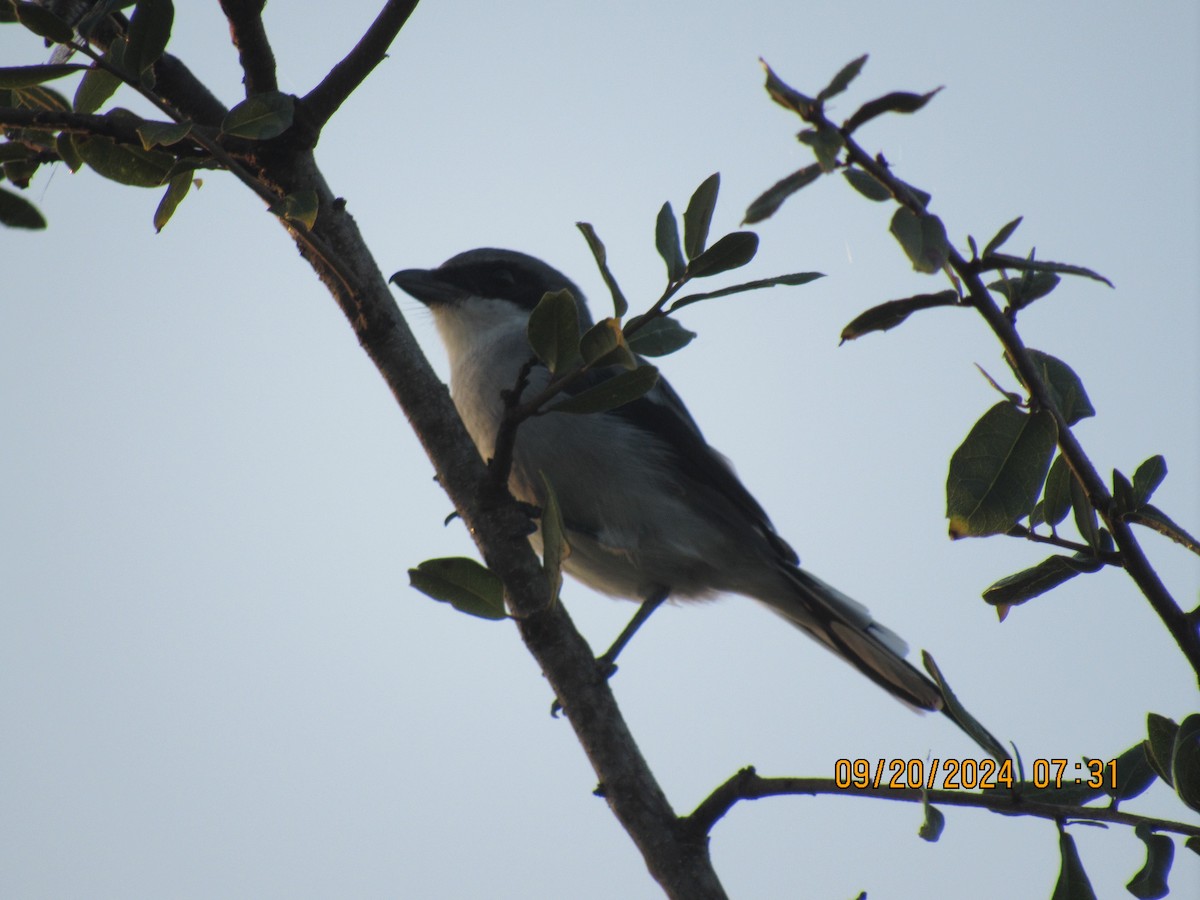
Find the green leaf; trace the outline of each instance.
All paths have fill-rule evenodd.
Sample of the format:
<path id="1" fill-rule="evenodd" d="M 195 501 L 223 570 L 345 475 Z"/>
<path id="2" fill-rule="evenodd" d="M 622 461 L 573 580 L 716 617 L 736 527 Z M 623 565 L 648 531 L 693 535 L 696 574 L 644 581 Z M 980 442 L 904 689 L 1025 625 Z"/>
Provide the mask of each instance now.
<path id="1" fill-rule="evenodd" d="M 658 371 L 654 366 L 642 365 L 636 369 L 622 372 L 597 385 L 548 408 L 546 412 L 563 412 L 577 414 L 586 414 L 602 412 L 619 407 L 642 396 L 654 386 L 658 379 Z"/>
<path id="2" fill-rule="evenodd" d="M 1174 846 L 1170 836 L 1153 832 L 1146 823 L 1135 826 L 1135 834 L 1146 846 L 1147 856 L 1143 866 L 1126 885 L 1126 889 L 1134 896 L 1143 900 L 1157 900 L 1169 894 L 1168 877 L 1173 860 Z"/>
<path id="3" fill-rule="evenodd" d="M 149 151 L 116 142 L 109 138 L 97 136 L 85 136 L 76 134 L 73 138 L 74 148 L 87 165 L 104 177 L 123 184 L 144 187 L 157 187 L 163 184 L 171 169 L 174 161 L 170 155 L 157 151 Z"/>
<path id="4" fill-rule="evenodd" d="M 865 54 L 845 65 L 827 86 L 818 93 L 817 100 L 822 102 L 844 91 L 848 86 L 860 73 L 869 56 Z"/>
<path id="5" fill-rule="evenodd" d="M 988 284 L 987 287 L 1003 295 L 1014 309 L 1022 309 L 1053 291 L 1061 281 L 1060 277 L 1052 273 L 1028 270 L 1017 278 L 1003 278 Z"/>
<path id="6" fill-rule="evenodd" d="M 917 834 L 921 839 L 932 843 L 937 841 L 944 829 L 945 823 L 945 818 L 943 813 L 929 802 L 927 798 L 923 798 L 924 819 Z"/>
<path id="7" fill-rule="evenodd" d="M 844 145 L 843 139 L 837 130 L 822 123 L 815 129 L 808 129 L 797 135 L 800 141 L 812 149 L 823 172 L 828 173 L 835 171 L 838 166 L 838 156 Z"/>
<path id="8" fill-rule="evenodd" d="M 752 224 L 766 219 L 773 215 L 787 198 L 820 177 L 822 169 L 819 163 L 814 163 L 795 172 L 779 181 L 753 201 L 747 209 L 742 224 Z"/>
<path id="9" fill-rule="evenodd" d="M 36 85 L 68 75 L 89 67 L 77 64 L 51 64 L 47 65 L 34 65 L 11 67 L 0 67 L 0 88 L 26 87 Z"/>
<path id="10" fill-rule="evenodd" d="M 542 504 L 542 512 L 540 525 L 543 548 L 543 570 L 548 580 L 552 602 L 558 599 L 562 584 L 562 566 L 564 561 L 570 554 L 571 550 L 566 538 L 566 530 L 557 496 L 550 481 L 544 472 L 539 472 L 544 488 L 545 500 Z"/>
<path id="11" fill-rule="evenodd" d="M 32 177 L 39 166 L 38 162 L 30 160 L 11 160 L 3 163 L 1 180 L 6 178 L 19 188 L 24 189 L 28 188 Z"/>
<path id="12" fill-rule="evenodd" d="M 55 43 L 68 44 L 74 39 L 74 32 L 71 25 L 50 10 L 30 2 L 14 2 L 14 6 L 17 20 L 30 31 Z"/>
<path id="13" fill-rule="evenodd" d="M 1180 726 L 1171 719 L 1155 713 L 1148 713 L 1147 718 L 1147 737 L 1146 744 L 1148 748 L 1147 756 L 1148 760 L 1160 778 L 1169 786 L 1174 788 L 1173 761 L 1175 740 Z"/>
<path id="14" fill-rule="evenodd" d="M 1080 266 L 1043 260 L 1035 260 L 996 253 L 988 261 L 994 267 L 1025 271 L 1047 272 L 1080 276 L 1101 282 L 1113 288 L 1112 281 L 1088 268 Z"/>
<path id="15" fill-rule="evenodd" d="M 31 203 L 19 195 L 4 189 L 0 187 L 0 224 L 8 227 L 35 230 L 45 229 L 46 221 L 38 209 Z"/>
<path id="16" fill-rule="evenodd" d="M 1154 505 L 1144 504 L 1137 509 L 1131 520 L 1142 526 L 1151 528 L 1166 536 L 1195 553 L 1200 554 L 1200 541 L 1185 530 Z"/>
<path id="17" fill-rule="evenodd" d="M 29 87 L 11 89 L 13 106 L 21 108 L 41 109 L 66 112 L 71 110 L 71 105 L 64 96 L 53 89 L 39 85 L 27 86 Z"/>
<path id="18" fill-rule="evenodd" d="M 569 290 L 545 293 L 530 315 L 527 327 L 528 340 L 536 356 L 553 374 L 559 374 L 578 366 L 582 361 L 580 354 L 580 329 L 578 309 L 575 299 Z"/>
<path id="19" fill-rule="evenodd" d="M 766 81 L 765 86 L 770 98 L 780 105 L 804 117 L 810 116 L 815 106 L 815 101 L 792 88 L 777 77 L 765 60 L 760 60 L 766 73 Z"/>
<path id="20" fill-rule="evenodd" d="M 843 128 L 848 135 L 872 119 L 889 112 L 910 114 L 919 110 L 942 89 L 940 87 L 925 94 L 918 94 L 907 92 L 893 92 L 864 104 L 844 123 Z"/>
<path id="21" fill-rule="evenodd" d="M 698 256 L 705 248 L 719 190 L 720 180 L 720 173 L 713 173 L 699 185 L 692 195 L 683 216 L 684 232 L 684 246 L 687 257 L 690 260 Z"/>
<path id="22" fill-rule="evenodd" d="M 1132 483 L 1134 494 L 1135 506 L 1141 506 L 1149 501 L 1154 492 L 1164 479 L 1168 471 L 1165 459 L 1162 455 L 1157 455 L 1144 461 L 1137 469 L 1134 474 Z"/>
<path id="23" fill-rule="evenodd" d="M 160 122 L 153 121 L 144 123 L 137 128 L 137 133 L 141 139 L 143 148 L 148 150 L 160 145 L 164 146 L 173 144 L 185 138 L 190 132 L 192 128 L 192 122 Z"/>
<path id="24" fill-rule="evenodd" d="M 1172 757 L 1172 776 L 1174 789 L 1182 801 L 1193 810 L 1200 812 L 1200 714 L 1191 714 L 1181 722 L 1175 736 Z"/>
<path id="25" fill-rule="evenodd" d="M 139 76 L 148 71 L 163 54 L 170 38 L 173 22 L 174 9 L 171 0 L 139 0 L 131 16 L 125 60 L 131 72 Z"/>
<path id="26" fill-rule="evenodd" d="M 983 600 L 992 605 L 1005 607 L 1005 616 L 1009 607 L 1021 604 L 1049 591 L 1079 574 L 1099 571 L 1104 565 L 1093 558 L 1080 554 L 1072 556 L 1054 555 L 1034 566 L 996 581 L 983 592 Z"/>
<path id="27" fill-rule="evenodd" d="M 758 236 L 752 232 L 741 231 L 725 235 L 687 265 L 687 275 L 692 278 L 709 277 L 726 271 L 744 266 L 751 261 L 757 252 Z"/>
<path id="28" fill-rule="evenodd" d="M 863 196 L 875 202 L 883 202 L 891 199 L 892 195 L 889 188 L 866 171 L 855 167 L 845 168 L 842 174 L 850 185 Z"/>
<path id="29" fill-rule="evenodd" d="M 293 194 L 289 194 L 269 206 L 268 211 L 308 230 L 312 229 L 315 224 L 319 210 L 319 201 L 315 190 L 307 189 Z"/>
<path id="30" fill-rule="evenodd" d="M 459 611 L 481 618 L 496 620 L 507 618 L 503 594 L 503 585 L 498 576 L 473 559 L 462 557 L 428 559 L 409 571 L 410 585 L 433 599 L 450 604 Z"/>
<path id="31" fill-rule="evenodd" d="M 590 366 L 618 365 L 626 369 L 632 370 L 637 368 L 638 363 L 626 344 L 621 324 L 616 318 L 607 317 L 589 329 L 581 336 L 579 347 L 584 363 Z"/>
<path id="32" fill-rule="evenodd" d="M 674 301 L 668 309 L 672 312 L 688 305 L 705 300 L 776 286 L 800 286 L 820 278 L 824 277 L 823 273 L 815 272 L 802 272 L 752 281 L 731 286 L 713 291 L 687 295 Z"/>
<path id="33" fill-rule="evenodd" d="M 890 231 L 901 245 L 916 271 L 935 274 L 945 266 L 949 255 L 949 245 L 944 225 L 937 217 L 927 213 L 919 215 L 906 207 L 900 207 L 891 220 Z"/>
<path id="34" fill-rule="evenodd" d="M 1157 776 L 1146 755 L 1143 742 L 1139 742 L 1121 754 L 1116 761 L 1116 787 L 1113 789 L 1106 766 L 1102 771 L 1104 772 L 1105 792 L 1117 801 L 1121 801 L 1134 798 L 1145 792 L 1155 780 Z"/>
<path id="35" fill-rule="evenodd" d="M 1095 416 L 1095 411 L 1077 374 L 1064 362 L 1044 352 L 1029 348 L 1029 353 L 1056 401 L 1058 407 L 1068 425 L 1073 425 L 1085 418 Z"/>
<path id="36" fill-rule="evenodd" d="M 1007 241 L 1019 226 L 1023 220 L 1023 216 L 1019 216 L 1001 228 L 993 238 L 989 241 L 985 247 L 982 255 L 985 257 L 990 255 Z"/>
<path id="37" fill-rule="evenodd" d="M 936 682 L 944 700 L 946 713 L 983 749 L 998 762 L 1011 758 L 1004 747 L 961 703 L 947 682 L 932 656 L 926 651 L 922 651 L 921 655 L 923 666 Z"/>
<path id="38" fill-rule="evenodd" d="M 1061 861 L 1059 876 L 1053 892 L 1051 900 L 1096 900 L 1096 896 L 1084 869 L 1073 839 L 1066 831 L 1061 829 L 1059 838 Z"/>
<path id="39" fill-rule="evenodd" d="M 650 357 L 660 357 L 676 352 L 689 344 L 697 335 L 685 328 L 672 318 L 665 316 L 655 316 L 640 327 L 629 337 L 629 329 L 639 321 L 641 317 L 630 320 L 625 327 L 629 349 L 635 353 Z"/>
<path id="40" fill-rule="evenodd" d="M 607 265 L 606 258 L 606 249 L 590 224 L 583 222 L 576 222 L 577 227 L 584 236 L 613 299 L 614 315 L 618 318 L 623 317 L 628 310 L 628 304 Z"/>
<path id="41" fill-rule="evenodd" d="M 253 95 L 232 108 L 222 121 L 221 130 L 225 135 L 255 140 L 266 140 L 279 136 L 292 125 L 294 116 L 294 97 L 276 91 Z"/>
<path id="42" fill-rule="evenodd" d="M 1054 460 L 1050 468 L 1045 484 L 1043 496 L 1043 518 L 1052 529 L 1064 520 L 1071 507 L 1070 484 L 1073 476 L 1064 457 L 1060 454 Z"/>
<path id="43" fill-rule="evenodd" d="M 1043 411 L 1027 413 L 1002 400 L 983 415 L 951 458 L 947 483 L 947 513 L 950 536 L 956 538 L 1003 533 L 1032 509 L 1044 482 L 1055 447 L 1056 427 L 1052 417 Z"/>
<path id="44" fill-rule="evenodd" d="M 915 295 L 911 297 L 889 301 L 871 308 L 862 313 L 845 326 L 841 333 L 841 344 L 871 332 L 889 330 L 905 321 L 913 313 L 921 310 L 942 306 L 959 306 L 959 296 L 952 288 L 938 293 Z"/>
<path id="45" fill-rule="evenodd" d="M 81 80 L 74 96 L 74 107 L 76 112 L 83 113 L 93 113 L 100 109 L 113 95 L 121 84 L 121 80 L 102 68 L 91 68 Z"/>
<path id="46" fill-rule="evenodd" d="M 666 202 L 659 211 L 656 222 L 655 234 L 656 248 L 666 264 L 669 282 L 673 283 L 682 278 L 686 268 L 679 237 L 677 223 L 670 203 Z"/>
<path id="47" fill-rule="evenodd" d="M 914 198 L 918 201 L 923 209 L 927 208 L 932 198 L 931 194 L 903 181 L 899 179 L 895 179 L 903 188 L 913 195 Z M 902 195 L 897 195 L 898 199 L 902 199 Z"/>
<path id="48" fill-rule="evenodd" d="M 61 132 L 55 138 L 55 149 L 61 159 L 71 172 L 76 172 L 82 167 L 84 163 L 75 146 L 69 133 Z"/>
<path id="49" fill-rule="evenodd" d="M 1074 521 L 1079 532 L 1085 543 L 1096 551 L 1100 548 L 1100 538 L 1098 516 L 1078 478 L 1073 476 L 1069 484 Z"/>
<path id="50" fill-rule="evenodd" d="M 156 232 L 161 232 L 174 213 L 180 203 L 190 190 L 193 180 L 190 173 L 181 173 L 172 177 L 164 194 L 154 214 L 153 223 Z"/>
<path id="51" fill-rule="evenodd" d="M 1116 511 L 1120 514 L 1133 510 L 1136 506 L 1133 488 L 1128 478 L 1114 467 L 1112 478 L 1113 487 L 1112 492 L 1115 503 Z"/>

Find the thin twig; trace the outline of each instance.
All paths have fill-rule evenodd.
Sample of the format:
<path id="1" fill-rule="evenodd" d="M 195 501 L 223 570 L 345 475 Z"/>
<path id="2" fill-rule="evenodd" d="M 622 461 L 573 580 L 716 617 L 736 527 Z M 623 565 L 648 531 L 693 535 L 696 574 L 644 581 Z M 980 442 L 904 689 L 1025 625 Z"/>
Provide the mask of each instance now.
<path id="1" fill-rule="evenodd" d="M 331 69 L 324 79 L 300 101 L 315 131 L 319 132 L 340 106 L 386 56 L 387 50 L 417 5 L 418 0 L 389 0 L 352 51 Z"/>
<path id="2" fill-rule="evenodd" d="M 834 779 L 789 777 L 763 778 L 750 766 L 736 773 L 716 789 L 688 816 L 682 819 L 683 827 L 695 838 L 708 834 L 716 823 L 740 801 L 791 795 L 829 795 L 867 797 L 913 803 L 928 802 L 935 805 L 968 807 L 987 810 L 1001 815 L 1027 815 L 1058 821 L 1068 820 L 1098 822 L 1132 826 L 1147 825 L 1152 831 L 1200 837 L 1200 826 L 1128 813 L 1109 807 L 1092 807 L 1056 804 L 1028 798 L 1021 793 L 1019 784 L 1013 790 L 1003 789 L 986 792 L 877 787 L 839 787 Z"/>
<path id="3" fill-rule="evenodd" d="M 1009 536 L 1022 538 L 1031 542 L 1050 545 L 1078 553 L 1086 554 L 1090 557 L 1107 565 L 1123 567 L 1124 561 L 1120 553 L 1099 551 L 1089 545 L 1062 538 L 1055 534 L 1045 535 L 1036 532 L 1022 525 L 1012 526 L 1006 533 Z"/>

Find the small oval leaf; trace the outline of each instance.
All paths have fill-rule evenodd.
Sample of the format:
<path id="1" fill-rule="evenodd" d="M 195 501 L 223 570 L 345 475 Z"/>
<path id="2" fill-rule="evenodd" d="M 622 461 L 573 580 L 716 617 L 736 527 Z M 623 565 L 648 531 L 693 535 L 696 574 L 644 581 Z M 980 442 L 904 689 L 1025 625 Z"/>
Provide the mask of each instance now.
<path id="1" fill-rule="evenodd" d="M 605 247 L 592 226 L 585 222 L 577 222 L 576 225 L 583 235 L 601 272 L 602 277 L 612 296 L 614 308 L 614 315 L 619 318 L 623 317 L 628 310 L 628 304 L 619 286 L 607 265 Z"/>
<path id="2" fill-rule="evenodd" d="M 498 576 L 475 560 L 463 556 L 428 560 L 409 570 L 410 582 L 413 587 L 435 600 L 448 603 L 460 611 L 481 618 L 496 620 L 507 618 L 503 594 L 503 585 Z"/>
<path id="3" fill-rule="evenodd" d="M 1148 502 L 1154 492 L 1164 479 L 1167 473 L 1167 466 L 1163 455 L 1157 455 L 1143 462 L 1134 473 L 1132 484 L 1134 492 L 1135 504 L 1140 506 Z"/>
<path id="4" fill-rule="evenodd" d="M 777 211 L 786 199 L 821 176 L 823 172 L 820 163 L 813 163 L 779 181 L 753 201 L 747 209 L 742 224 L 752 224 L 767 219 Z"/>
<path id="5" fill-rule="evenodd" d="M 1056 443 L 1057 431 L 1053 417 L 1043 411 L 1027 413 L 1002 400 L 981 417 L 951 458 L 946 490 L 950 537 L 955 538 L 1003 533 L 1032 510 L 1043 485 Z"/>
<path id="6" fill-rule="evenodd" d="M 734 232 L 723 237 L 687 265 L 687 275 L 692 278 L 708 277 L 746 265 L 753 259 L 757 251 L 759 239 L 753 232 Z"/>
<path id="7" fill-rule="evenodd" d="M 677 223 L 670 202 L 665 202 L 657 216 L 655 232 L 656 248 L 666 264 L 669 282 L 673 283 L 682 278 L 686 267 L 680 243 Z"/>
<path id="8" fill-rule="evenodd" d="M 74 31 L 70 24 L 48 9 L 31 2 L 14 2 L 14 7 L 17 20 L 30 31 L 55 43 L 68 44 L 74 39 Z"/>
<path id="9" fill-rule="evenodd" d="M 222 122 L 221 129 L 224 134 L 254 140 L 266 140 L 279 136 L 292 125 L 294 114 L 294 97 L 276 91 L 251 96 L 231 109 Z"/>
<path id="10" fill-rule="evenodd" d="M 569 289 L 545 294 L 531 313 L 527 325 L 527 336 L 535 355 L 553 374 L 558 374 L 580 364 L 580 329 L 578 307 Z"/>
<path id="11" fill-rule="evenodd" d="M 925 94 L 917 94 L 909 92 L 893 92 L 864 104 L 844 123 L 843 127 L 847 133 L 851 133 L 859 127 L 877 116 L 890 112 L 910 114 L 919 110 L 931 100 L 942 88 L 940 87 Z"/>
<path id="12" fill-rule="evenodd" d="M 59 78 L 89 68 L 78 64 L 53 64 L 51 65 L 35 65 L 11 67 L 0 67 L 0 88 L 28 87 Z"/>
<path id="13" fill-rule="evenodd" d="M 837 73 L 827 86 L 818 93 L 817 100 L 824 101 L 844 91 L 849 85 L 860 73 L 869 56 L 865 54 L 846 65 Z"/>
<path id="14" fill-rule="evenodd" d="M 983 599 L 991 605 L 1010 607 L 1024 603 L 1049 591 L 1079 574 L 1099 571 L 1104 565 L 1089 556 L 1077 555 L 1070 557 L 1056 554 L 1035 566 L 996 581 L 983 592 Z"/>
<path id="15" fill-rule="evenodd" d="M 0 187 L 0 223 L 8 227 L 35 230 L 45 229 L 46 221 L 36 206 L 17 194 Z"/>
<path id="16" fill-rule="evenodd" d="M 901 245 L 916 271 L 932 274 L 938 272 L 945 266 L 949 256 L 949 244 L 943 223 L 937 217 L 927 213 L 919 215 L 906 207 L 901 207 L 896 211 L 891 222 L 890 231 Z"/>
<path id="17" fill-rule="evenodd" d="M 907 319 L 912 313 L 925 309 L 941 306 L 959 306 L 959 295 L 951 288 L 937 293 L 915 295 L 911 297 L 889 301 L 871 308 L 858 316 L 845 326 L 841 333 L 841 343 L 855 339 L 865 334 L 876 331 L 885 331 L 897 326 Z"/>
<path id="18" fill-rule="evenodd" d="M 658 379 L 658 371 L 654 366 L 643 365 L 634 370 L 622 372 L 576 395 L 569 397 L 555 405 L 548 408 L 545 412 L 561 412 L 577 414 L 588 414 L 602 412 L 622 406 L 639 398 L 655 386 Z"/>
<path id="19" fill-rule="evenodd" d="M 698 256 L 705 248 L 719 190 L 720 182 L 720 173 L 713 173 L 699 185 L 692 195 L 683 216 L 684 230 L 684 246 L 687 258 L 691 260 Z"/>
<path id="20" fill-rule="evenodd" d="M 676 352 L 689 344 L 698 335 L 686 329 L 675 320 L 667 316 L 656 316 L 638 328 L 627 339 L 628 346 L 634 353 L 650 357 L 660 357 Z M 626 324 L 626 330 L 638 322 L 637 318 Z"/>
<path id="21" fill-rule="evenodd" d="M 849 184 L 863 196 L 875 202 L 883 202 L 891 199 L 892 194 L 889 188 L 864 170 L 852 167 L 844 170 L 843 175 Z"/>
<path id="22" fill-rule="evenodd" d="M 139 0 L 130 18 L 126 59 L 129 69 L 137 76 L 149 70 L 162 55 L 169 41 L 173 24 L 174 10 L 172 0 Z"/>

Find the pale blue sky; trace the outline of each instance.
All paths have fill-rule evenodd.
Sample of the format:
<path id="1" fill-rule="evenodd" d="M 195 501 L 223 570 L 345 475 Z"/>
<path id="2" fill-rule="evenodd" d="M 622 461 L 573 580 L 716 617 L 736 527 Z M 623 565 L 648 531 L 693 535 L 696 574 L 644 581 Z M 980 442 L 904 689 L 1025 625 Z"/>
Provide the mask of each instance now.
<path id="1" fill-rule="evenodd" d="M 58 169 L 39 172 L 30 194 L 50 218 L 49 232 L 0 234 L 5 289 L 0 304 L 0 722 L 0 893 L 7 897 L 651 898 L 661 895 L 604 803 L 567 724 L 548 717 L 551 694 L 511 626 L 467 619 L 407 588 L 406 568 L 430 557 L 472 552 L 414 437 L 335 306 L 259 202 L 230 178 L 209 174 L 160 236 L 150 226 L 158 195 Z M 499 3 L 428 1 L 417 10 L 386 61 L 337 115 L 317 150 L 325 175 L 359 222 L 385 275 L 486 244 L 527 250 L 570 273 L 599 309 L 607 297 L 574 221 L 592 221 L 634 306 L 656 298 L 664 272 L 653 246 L 653 218 L 666 198 L 681 210 L 692 188 L 715 169 L 724 177 L 714 229 L 733 230 L 756 193 L 809 160 L 793 138 L 800 123 L 765 97 L 758 55 L 798 89 L 814 91 L 859 53 L 872 58 L 836 114 L 889 90 L 946 88 L 921 114 L 872 123 L 860 138 L 926 191 L 960 247 L 1023 213 L 1012 250 L 1099 267 L 1117 289 L 1071 281 L 1021 317 L 1026 341 L 1074 365 L 1100 414 L 1077 429 L 1103 473 L 1163 452 L 1171 471 L 1155 500 L 1194 532 L 1200 527 L 1198 12 L 1194 2 L 799 5 L 791 2 Z M 1009 383 L 996 345 L 968 313 L 935 309 L 893 332 L 837 347 L 839 329 L 869 304 L 945 286 L 913 272 L 886 229 L 890 213 L 831 179 L 809 188 L 758 229 L 763 247 L 748 276 L 817 269 L 830 276 L 814 284 L 695 306 L 681 320 L 702 337 L 664 367 L 713 444 L 727 454 L 809 568 L 862 601 L 915 647 L 929 649 L 974 711 L 1026 757 L 1110 757 L 1140 738 L 1147 710 L 1181 718 L 1197 706 L 1195 681 L 1143 600 L 1117 572 L 1082 578 L 998 621 L 978 595 L 990 582 L 1047 555 L 1011 540 L 948 541 L 943 490 L 948 456 L 995 396 L 972 364 Z M 976 748 L 939 717 L 917 717 L 752 602 L 735 599 L 661 611 L 627 652 L 614 688 L 642 748 L 681 813 L 746 763 L 765 774 L 830 775 L 838 757 L 977 757 Z M 1059 864 L 1053 825 L 950 808 L 940 843 L 918 840 L 919 808 L 863 800 L 787 798 L 740 805 L 712 834 L 715 863 L 733 897 L 1049 897 Z M 276 3 L 266 9 L 284 89 L 303 94 L 358 38 L 375 4 Z M 232 105 L 241 78 L 216 4 L 179 4 L 174 49 Z M 1099 897 L 1120 897 L 1143 852 L 1129 831 L 1072 828 Z M 593 646 L 606 645 L 633 609 L 568 584 L 564 602 Z M 1149 533 L 1143 543 L 1181 603 L 1195 603 L 1200 564 Z M 41 61 L 39 42 L 0 28 L 0 65 Z M 426 311 L 397 297 L 440 372 L 445 362 Z M 1173 897 L 1200 887 L 1200 864 L 1179 850 Z M 1130 806 L 1172 818 L 1186 813 L 1158 788 Z"/>

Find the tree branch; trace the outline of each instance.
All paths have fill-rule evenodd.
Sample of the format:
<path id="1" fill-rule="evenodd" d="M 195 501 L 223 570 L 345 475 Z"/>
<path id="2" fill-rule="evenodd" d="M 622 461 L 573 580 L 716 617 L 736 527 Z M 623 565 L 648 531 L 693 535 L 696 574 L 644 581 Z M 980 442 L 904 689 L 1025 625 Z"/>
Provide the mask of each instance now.
<path id="1" fill-rule="evenodd" d="M 246 96 L 278 90 L 275 59 L 260 16 L 266 0 L 220 0 L 220 5 L 229 22 L 232 40 L 239 53 L 239 62 L 244 74 L 243 82 L 246 89 Z"/>
<path id="2" fill-rule="evenodd" d="M 948 242 L 948 265 L 966 287 L 966 300 L 978 310 L 999 340 L 1014 370 L 1038 406 L 1052 415 L 1057 427 L 1059 448 L 1069 467 L 1082 486 L 1089 502 L 1104 520 L 1124 561 L 1124 566 L 1178 645 L 1200 681 L 1200 632 L 1175 601 L 1147 559 L 1128 522 L 1116 511 L 1112 497 L 1104 482 L 1067 423 L 1050 389 L 1011 321 L 999 308 L 980 278 L 983 267 L 979 261 L 968 261 Z M 836 128 L 817 104 L 803 118 L 820 128 L 835 129 L 841 135 L 848 158 L 886 186 L 898 201 L 919 215 L 927 215 L 924 205 L 909 187 L 893 176 L 887 166 L 867 153 L 845 128 Z"/>
<path id="3" fill-rule="evenodd" d="M 389 0 L 358 43 L 348 55 L 333 67 L 323 80 L 300 101 L 311 123 L 314 132 L 318 133 L 345 100 L 386 56 L 387 50 L 417 5 L 418 0 Z"/>
<path id="4" fill-rule="evenodd" d="M 1200 826 L 1123 812 L 1115 808 L 1055 804 L 1025 797 L 1017 789 L 980 792 L 910 788 L 894 789 L 886 787 L 839 787 L 832 778 L 760 777 L 752 766 L 738 771 L 715 790 L 683 821 L 693 835 L 707 835 L 719 820 L 740 801 L 791 795 L 829 795 L 867 797 L 913 803 L 928 802 L 935 805 L 968 807 L 987 810 L 1001 815 L 1027 815 L 1058 821 L 1066 820 L 1099 822 L 1131 826 L 1146 825 L 1153 831 L 1200 837 Z"/>
<path id="5" fill-rule="evenodd" d="M 41 129 L 93 135 L 107 137 L 122 143 L 140 146 L 140 140 L 136 130 L 138 120 L 54 110 L 23 108 L 0 107 L 0 126 L 22 128 Z"/>

